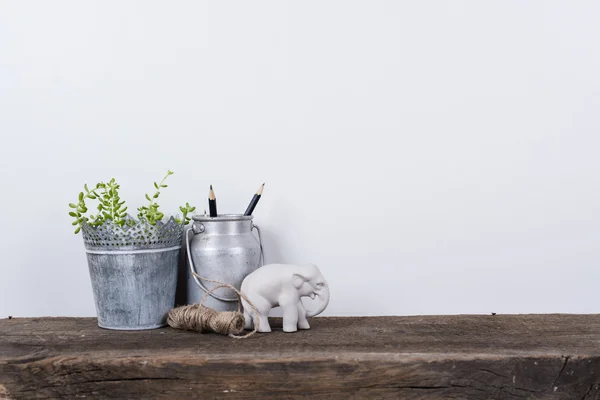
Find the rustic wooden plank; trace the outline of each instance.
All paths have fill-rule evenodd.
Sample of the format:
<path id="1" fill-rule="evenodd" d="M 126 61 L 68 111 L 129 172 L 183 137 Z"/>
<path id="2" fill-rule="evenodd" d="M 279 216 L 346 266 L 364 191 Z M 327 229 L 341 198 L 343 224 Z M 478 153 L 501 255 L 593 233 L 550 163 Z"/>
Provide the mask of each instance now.
<path id="1" fill-rule="evenodd" d="M 278 331 L 239 341 L 213 334 L 200 334 L 169 329 L 135 332 L 118 332 L 99 329 L 93 318 L 17 318 L 0 320 L 0 398 L 23 399 L 68 398 L 140 398 L 291 399 L 307 397 L 314 399 L 436 399 L 440 398 L 479 399 L 531 398 L 540 399 L 600 399 L 600 315 L 497 315 L 493 316 L 455 316 L 312 318 L 312 330 L 288 334 Z M 280 321 L 274 320 L 273 327 L 280 326 Z"/>

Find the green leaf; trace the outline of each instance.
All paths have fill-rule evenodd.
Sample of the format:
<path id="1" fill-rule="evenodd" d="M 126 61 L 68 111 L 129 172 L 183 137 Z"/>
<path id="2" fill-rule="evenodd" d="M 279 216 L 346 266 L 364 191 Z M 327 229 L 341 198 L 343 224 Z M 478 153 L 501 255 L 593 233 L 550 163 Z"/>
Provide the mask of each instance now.
<path id="1" fill-rule="evenodd" d="M 159 189 L 159 187 L 157 183 L 155 182 L 154 181 L 154 185 L 156 189 Z"/>
<path id="2" fill-rule="evenodd" d="M 74 203 L 69 203 L 69 207 L 72 208 L 77 208 L 77 205 L 73 204 Z"/>
<path id="3" fill-rule="evenodd" d="M 151 200 L 148 194 L 145 194 L 146 199 L 149 201 L 151 201 Z"/>
<path id="4" fill-rule="evenodd" d="M 167 188 L 169 186 L 166 184 L 161 184 L 160 186 L 163 188 Z"/>
<path id="5" fill-rule="evenodd" d="M 191 208 L 187 211 L 191 212 L 195 211 L 196 207 L 195 206 Z"/>
<path id="6" fill-rule="evenodd" d="M 84 184 L 84 188 L 86 192 L 90 192 L 89 191 L 87 184 Z"/>
<path id="7" fill-rule="evenodd" d="M 79 224 L 79 221 L 75 220 L 77 221 L 73 221 L 72 224 L 74 226 Z"/>
<path id="8" fill-rule="evenodd" d="M 98 198 L 94 195 L 89 195 L 87 196 L 91 199 L 95 199 L 94 200 Z"/>
<path id="9" fill-rule="evenodd" d="M 98 204 L 97 209 L 100 211 L 104 210 L 103 209 L 103 204 Z"/>
<path id="10" fill-rule="evenodd" d="M 77 217 L 77 214 L 74 212 L 69 212 L 69 215 L 73 217 Z"/>
<path id="11" fill-rule="evenodd" d="M 80 232 L 81 228 L 82 227 L 77 227 L 77 229 L 73 232 L 76 234 Z"/>
<path id="12" fill-rule="evenodd" d="M 154 198 L 158 198 L 159 196 L 158 192 L 157 194 L 156 192 L 153 197 Z"/>
<path id="13" fill-rule="evenodd" d="M 124 212 L 129 208 L 127 207 L 125 207 L 120 211 Z"/>
<path id="14" fill-rule="evenodd" d="M 84 195 L 83 191 L 82 193 L 81 191 L 79 194 L 79 200 L 80 202 L 83 201 Z"/>

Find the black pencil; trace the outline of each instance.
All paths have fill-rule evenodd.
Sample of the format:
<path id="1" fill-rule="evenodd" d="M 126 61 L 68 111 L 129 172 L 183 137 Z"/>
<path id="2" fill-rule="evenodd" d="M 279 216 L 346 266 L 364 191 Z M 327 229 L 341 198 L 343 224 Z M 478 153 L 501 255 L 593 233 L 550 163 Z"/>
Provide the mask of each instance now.
<path id="1" fill-rule="evenodd" d="M 210 185 L 209 198 L 209 209 L 210 217 L 216 217 L 218 216 L 217 211 L 216 197 L 215 196 L 212 185 Z"/>
<path id="2" fill-rule="evenodd" d="M 253 211 L 261 197 L 265 184 L 264 182 L 253 197 L 244 214 L 246 216 L 252 215 Z"/>

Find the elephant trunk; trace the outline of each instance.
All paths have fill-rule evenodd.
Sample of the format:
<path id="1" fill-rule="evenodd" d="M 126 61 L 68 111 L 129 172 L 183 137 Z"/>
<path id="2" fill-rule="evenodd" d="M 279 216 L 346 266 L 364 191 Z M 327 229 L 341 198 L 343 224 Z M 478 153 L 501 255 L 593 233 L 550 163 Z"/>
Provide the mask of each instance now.
<path id="1" fill-rule="evenodd" d="M 328 305 L 329 301 L 329 287 L 325 286 L 319 291 L 315 293 L 316 297 L 318 300 L 316 308 L 312 309 L 306 309 L 306 316 L 309 317 L 315 316 L 323 312 Z"/>

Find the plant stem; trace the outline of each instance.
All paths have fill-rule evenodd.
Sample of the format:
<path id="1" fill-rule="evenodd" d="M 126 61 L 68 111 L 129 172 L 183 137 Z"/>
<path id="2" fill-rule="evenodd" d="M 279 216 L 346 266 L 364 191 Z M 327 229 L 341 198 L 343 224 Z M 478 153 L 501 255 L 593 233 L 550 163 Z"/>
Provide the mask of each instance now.
<path id="1" fill-rule="evenodd" d="M 159 187 L 151 198 L 150 202 L 150 206 L 152 206 L 154 204 L 155 196 L 158 194 L 160 194 L 160 189 L 170 174 L 167 174 L 161 181 L 158 185 Z"/>

